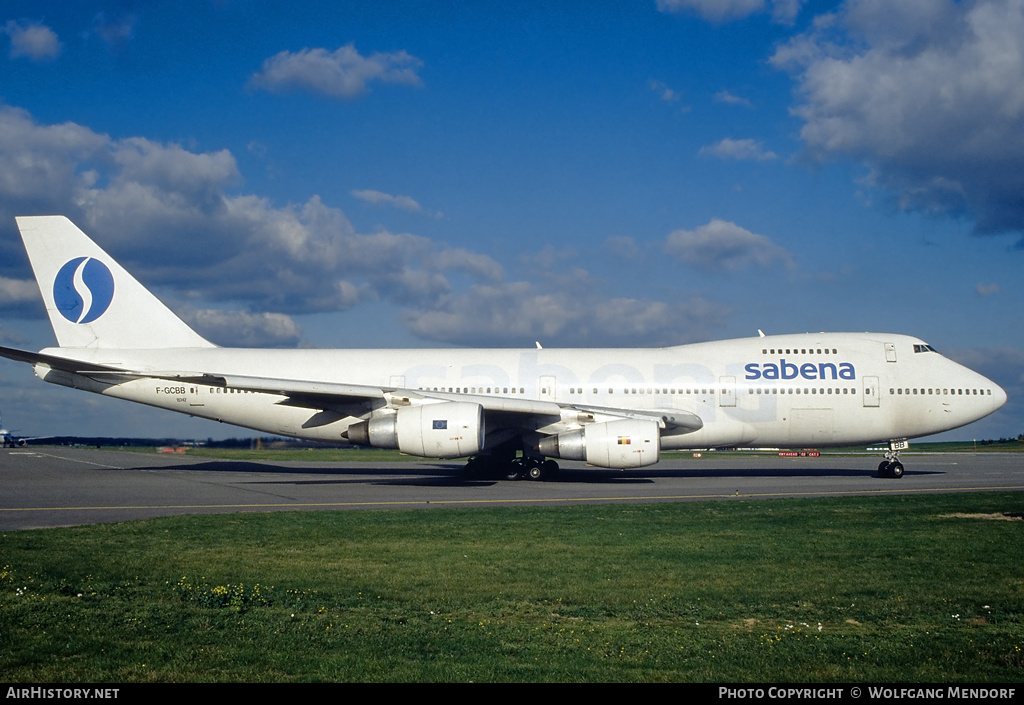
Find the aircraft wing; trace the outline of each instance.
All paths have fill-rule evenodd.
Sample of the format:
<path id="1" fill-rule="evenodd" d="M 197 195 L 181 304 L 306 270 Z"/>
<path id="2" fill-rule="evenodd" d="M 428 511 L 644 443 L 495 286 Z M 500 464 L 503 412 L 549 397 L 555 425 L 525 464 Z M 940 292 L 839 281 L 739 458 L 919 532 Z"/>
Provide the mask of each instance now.
<path id="1" fill-rule="evenodd" d="M 214 374 L 204 376 L 204 383 L 258 392 L 278 394 L 288 398 L 282 403 L 294 406 L 315 409 L 335 408 L 339 405 L 347 405 L 354 401 L 379 402 L 374 406 L 399 405 L 427 402 L 431 400 L 444 401 L 460 401 L 478 403 L 488 412 L 528 414 L 558 418 L 561 414 L 561 407 L 553 402 L 469 394 L 413 390 L 404 388 L 256 377 Z"/>
<path id="2" fill-rule="evenodd" d="M 353 416 L 359 416 L 388 405 L 398 406 L 435 401 L 459 401 L 479 404 L 487 415 L 505 426 L 540 428 L 569 416 L 582 425 L 600 419 L 640 419 L 657 421 L 660 427 L 675 433 L 688 433 L 704 427 L 700 416 L 677 409 L 639 410 L 475 394 L 417 390 L 393 387 L 250 376 L 192 371 L 139 371 L 117 366 L 97 364 L 53 355 L 19 350 L 0 346 L 0 356 L 33 364 L 41 363 L 62 371 L 92 376 L 147 377 L 275 394 L 285 397 L 280 404 L 319 411 L 334 411 Z"/>
<path id="3" fill-rule="evenodd" d="M 485 395 L 333 383 L 214 374 L 203 376 L 203 383 L 259 392 L 279 394 L 286 397 L 284 404 L 319 410 L 348 408 L 356 401 L 371 402 L 374 409 L 389 404 L 401 405 L 434 401 L 459 401 L 479 404 L 489 416 L 506 415 L 506 423 L 514 423 L 513 417 L 534 417 L 535 421 L 550 423 L 560 420 L 567 412 L 581 423 L 591 422 L 600 417 L 643 419 L 658 421 L 661 427 L 684 433 L 698 430 L 704 426 L 699 416 L 682 410 L 637 410 Z M 146 373 L 150 376 L 165 376 L 161 374 Z M 545 424 L 532 423 L 537 427 Z"/>
<path id="4" fill-rule="evenodd" d="M 656 421 L 661 428 L 677 434 L 693 432 L 703 427 L 703 421 L 696 415 L 679 409 L 664 409 L 638 410 L 476 394 L 406 389 L 406 388 L 258 377 L 227 374 L 205 374 L 166 372 L 145 372 L 144 376 L 192 382 L 284 396 L 280 404 L 320 411 L 330 410 L 357 416 L 388 405 L 399 406 L 436 401 L 459 401 L 479 404 L 486 414 L 500 426 L 536 429 L 559 421 L 567 416 L 579 423 L 584 424 L 600 419 L 639 419 Z"/>

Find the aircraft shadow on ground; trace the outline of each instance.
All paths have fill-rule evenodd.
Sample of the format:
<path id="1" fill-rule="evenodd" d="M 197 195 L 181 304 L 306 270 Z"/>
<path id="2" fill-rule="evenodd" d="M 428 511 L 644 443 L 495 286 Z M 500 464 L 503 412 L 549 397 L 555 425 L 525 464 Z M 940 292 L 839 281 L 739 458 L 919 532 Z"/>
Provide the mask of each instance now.
<path id="1" fill-rule="evenodd" d="M 484 486 L 511 481 L 499 476 L 465 477 L 462 463 L 440 463 L 420 462 L 381 467 L 376 465 L 333 467 L 320 464 L 309 466 L 300 463 L 284 465 L 266 462 L 246 461 L 210 461 L 134 468 L 138 470 L 226 473 L 262 475 L 268 479 L 239 479 L 247 484 L 365 484 L 407 486 Z M 650 484 L 661 478 L 715 479 L 732 478 L 740 479 L 793 478 L 878 478 L 874 469 L 857 467 L 831 468 L 808 466 L 787 468 L 747 468 L 731 467 L 677 468 L 634 470 L 611 470 L 587 468 L 565 468 L 543 482 L 558 484 Z M 940 475 L 941 471 L 908 471 L 905 476 Z M 281 476 L 304 475 L 307 479 L 281 479 Z"/>

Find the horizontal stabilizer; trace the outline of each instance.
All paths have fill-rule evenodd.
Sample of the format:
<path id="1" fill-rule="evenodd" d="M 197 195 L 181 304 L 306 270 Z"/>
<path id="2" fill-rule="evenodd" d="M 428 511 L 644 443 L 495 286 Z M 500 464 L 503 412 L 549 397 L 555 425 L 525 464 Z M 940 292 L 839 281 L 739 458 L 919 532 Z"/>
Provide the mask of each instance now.
<path id="1" fill-rule="evenodd" d="M 17 361 L 26 362 L 32 364 L 44 364 L 54 369 L 77 374 L 86 374 L 92 372 L 110 374 L 132 374 L 127 370 L 115 366 L 101 365 L 95 363 L 41 353 L 24 351 L 0 346 L 0 356 Z"/>

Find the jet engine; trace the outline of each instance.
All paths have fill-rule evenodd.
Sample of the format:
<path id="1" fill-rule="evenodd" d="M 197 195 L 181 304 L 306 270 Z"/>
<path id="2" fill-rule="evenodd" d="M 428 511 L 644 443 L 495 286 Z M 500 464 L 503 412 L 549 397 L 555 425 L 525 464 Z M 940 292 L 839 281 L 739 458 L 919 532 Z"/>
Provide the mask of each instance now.
<path id="1" fill-rule="evenodd" d="M 404 453 L 423 457 L 452 458 L 468 456 L 478 453 L 484 446 L 484 424 L 482 407 L 478 404 L 462 402 L 442 402 L 404 407 L 375 414 L 366 420 L 351 424 L 344 435 L 351 443 L 381 448 L 398 449 Z"/>
<path id="2" fill-rule="evenodd" d="M 546 437 L 540 441 L 538 449 L 544 456 L 576 460 L 584 460 L 591 465 L 615 468 L 640 467 L 658 463 L 660 447 L 659 424 L 654 420 L 622 419 L 608 422 L 589 424 L 577 430 Z"/>

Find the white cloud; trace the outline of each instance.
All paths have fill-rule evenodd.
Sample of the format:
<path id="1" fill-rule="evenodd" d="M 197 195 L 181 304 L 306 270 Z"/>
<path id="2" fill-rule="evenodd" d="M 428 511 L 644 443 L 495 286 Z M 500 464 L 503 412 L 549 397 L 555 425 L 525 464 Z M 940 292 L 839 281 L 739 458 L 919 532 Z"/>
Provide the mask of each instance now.
<path id="1" fill-rule="evenodd" d="M 100 12 L 94 17 L 91 31 L 111 48 L 115 49 L 123 46 L 132 40 L 134 33 L 134 26 L 137 20 L 137 15 L 133 13 L 108 15 L 104 12 Z"/>
<path id="2" fill-rule="evenodd" d="M 988 284 L 978 283 L 976 286 L 976 293 L 981 296 L 990 296 L 999 293 L 1001 289 L 999 285 L 995 283 Z"/>
<path id="3" fill-rule="evenodd" d="M 167 191 L 195 194 L 216 192 L 239 177 L 235 159 L 227 149 L 212 153 L 193 153 L 176 144 L 164 145 L 144 138 L 132 137 L 118 141 L 114 146 L 113 159 L 122 167 L 117 177 L 123 181 L 148 183 Z"/>
<path id="4" fill-rule="evenodd" d="M 657 8 L 664 12 L 691 12 L 711 21 L 722 21 L 735 19 L 763 11 L 765 4 L 764 0 L 657 0 Z"/>
<path id="5" fill-rule="evenodd" d="M 281 313 L 247 313 L 249 312 L 202 309 L 184 311 L 183 316 L 196 330 L 213 341 L 228 340 L 235 345 L 247 347 L 288 347 L 297 345 L 301 338 L 301 329 L 291 317 Z"/>
<path id="6" fill-rule="evenodd" d="M 10 210 L 11 204 L 18 203 L 31 208 L 43 208 L 66 204 L 79 177 L 81 162 L 100 157 L 109 141 L 107 137 L 72 123 L 42 126 L 35 123 L 25 110 L 0 106 L 0 216 L 11 217 L 19 214 Z"/>
<path id="7" fill-rule="evenodd" d="M 0 276 L 0 306 L 5 306 L 18 305 L 28 303 L 36 303 L 39 299 L 39 289 L 34 280 L 22 279 L 16 279 Z"/>
<path id="8" fill-rule="evenodd" d="M 54 31 L 41 23 L 24 20 L 19 21 L 11 20 L 5 24 L 3 30 L 10 38 L 11 43 L 10 52 L 10 58 L 17 58 L 24 57 L 36 61 L 48 61 L 56 59 L 62 51 L 63 45 Z"/>
<path id="9" fill-rule="evenodd" d="M 694 230 L 677 230 L 669 234 L 665 242 L 665 251 L 670 255 L 689 265 L 720 271 L 735 271 L 752 266 L 765 268 L 777 264 L 791 269 L 794 265 L 792 258 L 788 251 L 772 242 L 768 237 L 749 231 L 733 223 L 716 218 Z"/>
<path id="10" fill-rule="evenodd" d="M 504 275 L 504 271 L 500 264 L 489 256 L 468 251 L 462 248 L 448 248 L 430 255 L 426 258 L 436 269 L 447 271 L 459 271 L 473 275 L 477 279 L 485 281 L 500 281 Z"/>
<path id="11" fill-rule="evenodd" d="M 530 280 L 508 281 L 502 264 L 485 254 L 447 245 L 418 235 L 385 231 L 359 233 L 343 212 L 312 195 L 305 203 L 278 206 L 259 196 L 232 192 L 240 179 L 235 158 L 227 151 L 198 152 L 140 137 L 115 139 L 76 124 L 41 125 L 23 110 L 0 108 L 0 217 L 44 212 L 68 214 L 199 330 L 221 345 L 294 345 L 302 340 L 296 315 L 341 311 L 370 302 L 385 302 L 395 306 L 404 325 L 417 336 L 446 343 L 519 345 L 541 339 L 548 345 L 616 345 L 673 344 L 711 337 L 727 313 L 724 307 L 693 296 L 661 301 L 605 293 L 608 287 L 577 267 L 528 267 Z M 727 268 L 784 261 L 788 256 L 766 239 L 725 223 L 723 237 L 742 240 L 731 253 L 721 252 L 724 239 L 702 251 L 714 266 Z M 8 314 L 27 315 L 30 280 L 25 272 L 9 271 L 0 283 L 0 304 Z M 20 248 L 11 226 L 0 228 L 9 248 Z M 608 247 L 627 248 L 630 239 L 611 240 Z"/>
<path id="12" fill-rule="evenodd" d="M 374 204 L 384 204 L 412 212 L 421 212 L 422 208 L 420 204 L 409 196 L 393 195 L 374 190 L 354 190 L 350 193 L 355 197 L 366 202 Z"/>
<path id="13" fill-rule="evenodd" d="M 415 86 L 422 84 L 417 72 L 422 66 L 422 61 L 404 51 L 389 53 L 375 53 L 367 57 L 361 56 L 352 43 L 331 52 L 322 48 L 306 49 L 296 52 L 283 51 L 264 61 L 261 70 L 251 78 L 250 83 L 253 87 L 274 92 L 302 90 L 340 98 L 353 98 L 366 92 L 368 84 L 374 81 Z"/>
<path id="14" fill-rule="evenodd" d="M 358 199 L 371 204 L 380 205 L 385 205 L 409 212 L 426 214 L 435 217 L 443 217 L 443 214 L 439 212 L 429 212 L 421 206 L 422 205 L 409 196 L 401 195 L 394 195 L 374 190 L 366 189 L 364 190 L 355 190 L 351 191 L 351 195 Z"/>
<path id="15" fill-rule="evenodd" d="M 432 306 L 407 309 L 403 317 L 408 328 L 425 339 L 477 346 L 498 345 L 531 347 L 534 340 L 541 340 L 546 347 L 600 345 L 607 346 L 671 345 L 708 338 L 727 313 L 724 307 L 698 298 L 670 302 L 603 296 L 585 274 L 577 272 L 577 277 L 550 277 L 544 281 L 520 281 L 474 286 L 465 291 L 445 295 Z"/>
<path id="16" fill-rule="evenodd" d="M 770 4 L 773 21 L 789 24 L 794 21 L 805 0 L 773 0 L 769 3 L 764 0 L 657 0 L 657 8 L 663 12 L 684 13 L 694 13 L 707 20 L 714 22 L 722 22 L 745 18 L 765 11 L 766 5 Z"/>
<path id="17" fill-rule="evenodd" d="M 11 223 L 15 214 L 66 213 L 120 259 L 149 286 L 166 287 L 182 300 L 175 305 L 180 310 L 206 312 L 192 315 L 197 323 L 219 315 L 222 332 L 235 338 L 217 342 L 259 344 L 257 340 L 290 342 L 299 334 L 280 316 L 347 309 L 364 302 L 385 300 L 401 305 L 419 304 L 451 293 L 456 288 L 450 277 L 458 276 L 459 286 L 502 281 L 503 267 L 486 255 L 444 245 L 414 234 L 386 232 L 358 233 L 343 212 L 313 196 L 304 204 L 277 207 L 262 197 L 230 192 L 240 179 L 236 162 L 228 150 L 201 153 L 139 137 L 113 139 L 76 124 L 40 125 L 24 110 L 0 107 L 0 220 Z M 0 281 L 0 304 L 21 314 L 27 291 L 23 281 L 12 278 Z M 242 335 L 244 325 L 251 324 L 258 339 Z M 261 318 L 243 311 L 272 311 Z M 0 231 L 13 236 L 13 227 Z"/>
<path id="18" fill-rule="evenodd" d="M 682 94 L 678 91 L 670 87 L 662 81 L 655 79 L 649 79 L 648 84 L 649 88 L 657 94 L 662 102 L 679 106 L 679 112 L 686 114 L 691 110 L 690 106 L 682 104 Z"/>
<path id="19" fill-rule="evenodd" d="M 678 102 L 681 98 L 679 93 L 660 80 L 655 79 L 651 79 L 648 84 L 651 89 L 658 94 L 662 101 L 671 103 Z"/>
<path id="20" fill-rule="evenodd" d="M 750 100 L 734 94 L 727 90 L 722 90 L 714 95 L 713 100 L 717 102 L 745 107 L 754 107 Z"/>
<path id="21" fill-rule="evenodd" d="M 818 18 L 813 29 L 779 48 L 771 62 L 796 76 L 800 101 L 793 111 L 804 123 L 800 133 L 809 156 L 821 160 L 851 157 L 867 166 L 870 183 L 889 192 L 898 208 L 937 214 L 970 214 L 979 232 L 1024 231 L 1024 53 L 1021 49 L 1024 32 L 1024 6 L 1016 0 L 931 1 L 911 3 L 853 0 L 838 13 Z"/>
<path id="22" fill-rule="evenodd" d="M 768 161 L 776 159 L 777 155 L 773 152 L 764 148 L 761 143 L 753 139 L 738 139 L 725 138 L 715 144 L 701 148 L 700 154 L 725 159 L 739 160 Z"/>

